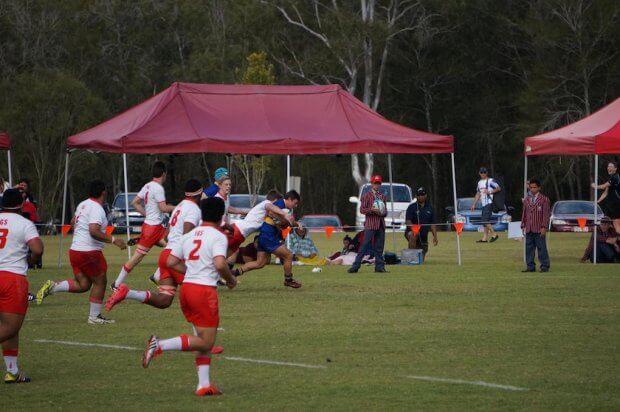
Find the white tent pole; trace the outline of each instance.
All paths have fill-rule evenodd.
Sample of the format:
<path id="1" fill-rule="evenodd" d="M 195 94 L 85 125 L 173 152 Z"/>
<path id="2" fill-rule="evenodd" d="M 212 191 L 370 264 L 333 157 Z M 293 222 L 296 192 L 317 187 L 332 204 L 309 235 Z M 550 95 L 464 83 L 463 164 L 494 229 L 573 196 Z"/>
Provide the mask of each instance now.
<path id="1" fill-rule="evenodd" d="M 594 245 L 593 256 L 594 264 L 597 265 L 597 221 L 598 215 L 597 211 L 598 207 L 597 208 L 598 190 L 598 179 L 599 181 L 598 172 L 598 154 L 595 154 L 595 162 L 594 166 L 595 170 L 595 178 L 594 197 L 593 201 L 594 209 L 594 230 L 593 237 L 594 235 L 593 244 Z"/>
<path id="2" fill-rule="evenodd" d="M 67 198 L 68 176 L 68 169 L 69 163 L 70 153 L 68 150 L 66 154 L 65 167 L 64 179 L 63 192 L 63 203 L 62 210 L 61 223 L 58 256 L 58 268 L 61 268 L 62 264 L 61 261 L 63 245 L 63 228 L 65 224 L 65 220 L 67 203 Z"/>
<path id="3" fill-rule="evenodd" d="M 123 163 L 124 181 L 125 203 L 126 230 L 127 236 L 127 240 L 131 239 L 130 238 L 129 213 L 128 193 L 129 187 L 128 189 L 127 166 L 127 158 L 126 153 L 123 153 Z M 127 247 L 128 258 L 131 258 L 131 247 Z"/>
<path id="4" fill-rule="evenodd" d="M 452 178 L 453 188 L 454 205 L 455 223 L 458 215 L 458 204 L 456 184 L 455 167 L 455 161 L 454 152 L 452 152 L 451 155 Z M 458 265 L 461 265 L 461 253 L 460 238 L 459 233 L 455 231 L 456 235 L 457 247 L 457 253 Z"/>
<path id="5" fill-rule="evenodd" d="M 390 185 L 391 212 L 392 216 L 392 232 L 393 250 L 396 254 L 396 236 L 394 220 L 394 204 L 395 202 L 393 189 L 393 185 L 392 162 L 392 155 L 388 154 L 389 179 Z"/>
<path id="6" fill-rule="evenodd" d="M 523 196 L 524 202 L 527 197 L 528 189 L 527 185 L 528 167 L 528 158 L 526 154 L 524 157 L 524 179 Z M 525 234 L 523 234 L 523 259 L 524 263 L 527 263 L 526 254 L 526 249 Z"/>
<path id="7" fill-rule="evenodd" d="M 7 152 L 8 173 L 9 186 L 11 187 L 13 186 L 12 171 L 11 155 L 11 151 L 10 148 Z"/>
<path id="8" fill-rule="evenodd" d="M 286 155 L 286 190 L 287 192 L 291 190 L 291 159 L 290 155 Z"/>

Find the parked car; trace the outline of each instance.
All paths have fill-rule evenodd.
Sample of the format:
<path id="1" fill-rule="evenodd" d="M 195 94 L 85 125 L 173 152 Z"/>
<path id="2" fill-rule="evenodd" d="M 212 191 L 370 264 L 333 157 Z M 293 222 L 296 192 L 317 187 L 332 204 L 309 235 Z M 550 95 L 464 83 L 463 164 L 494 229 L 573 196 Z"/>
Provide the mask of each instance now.
<path id="1" fill-rule="evenodd" d="M 405 220 L 406 210 L 412 201 L 412 190 L 408 185 L 400 183 L 393 183 L 394 201 L 393 203 L 390 194 L 390 183 L 383 183 L 380 188 L 381 193 L 385 194 L 386 202 L 387 215 L 385 219 L 386 227 L 404 231 L 406 227 Z M 356 227 L 363 227 L 366 216 L 360 213 L 361 197 L 372 188 L 370 184 L 366 184 L 361 187 L 360 192 L 358 197 L 353 196 L 349 198 L 349 201 L 357 205 L 356 212 Z"/>
<path id="2" fill-rule="evenodd" d="M 258 195 L 254 196 L 249 194 L 231 194 L 230 197 L 230 206 L 248 211 L 254 206 L 259 203 L 260 203 L 266 199 L 266 195 Z M 236 214 L 229 214 L 229 223 L 232 224 L 236 223 L 244 218 L 244 215 Z"/>
<path id="3" fill-rule="evenodd" d="M 593 230 L 594 224 L 594 209 L 592 201 L 572 200 L 556 201 L 551 210 L 550 227 L 550 231 L 563 232 L 588 232 Z M 597 225 L 604 214 L 600 206 L 597 206 Z M 586 225 L 583 229 L 579 227 L 578 218 L 586 218 Z"/>
<path id="4" fill-rule="evenodd" d="M 319 214 L 314 215 L 304 215 L 300 220 L 301 224 L 311 232 L 322 232 L 326 226 L 330 226 L 334 228 L 334 232 L 343 232 L 343 227 L 342 223 L 340 219 L 337 215 Z"/>
<path id="5" fill-rule="evenodd" d="M 464 223 L 463 231 L 482 232 L 484 229 L 484 224 L 480 222 L 482 221 L 482 206 L 480 202 L 478 202 L 474 211 L 470 210 L 475 198 L 472 197 L 468 198 L 458 198 L 457 203 L 458 212 L 455 219 L 454 206 L 449 206 L 445 208 L 449 224 L 457 222 Z M 508 225 L 512 220 L 511 213 L 515 212 L 513 207 L 507 207 L 507 211 L 501 211 L 497 213 L 492 213 L 491 222 L 495 231 L 505 231 L 508 229 Z"/>
<path id="6" fill-rule="evenodd" d="M 125 192 L 121 192 L 116 194 L 109 211 L 108 216 L 109 224 L 114 227 L 114 233 L 126 233 L 126 219 L 125 215 L 126 211 L 125 204 Z M 142 224 L 143 224 L 145 218 L 131 206 L 131 203 L 138 193 L 132 192 L 127 194 L 129 203 L 129 221 L 130 233 L 140 233 Z"/>

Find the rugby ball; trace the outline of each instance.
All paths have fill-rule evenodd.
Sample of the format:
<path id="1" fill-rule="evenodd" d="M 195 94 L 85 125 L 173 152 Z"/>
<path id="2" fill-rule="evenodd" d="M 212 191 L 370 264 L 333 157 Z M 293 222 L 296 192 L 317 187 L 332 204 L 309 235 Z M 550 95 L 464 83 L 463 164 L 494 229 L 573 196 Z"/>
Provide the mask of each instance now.
<path id="1" fill-rule="evenodd" d="M 384 202 L 380 199 L 375 199 L 373 206 L 373 208 L 377 209 L 379 214 L 382 215 L 384 215 L 386 211 L 386 206 Z"/>
<path id="2" fill-rule="evenodd" d="M 289 223 L 281 220 L 279 216 L 275 215 L 273 217 L 274 224 L 278 226 L 286 225 Z M 290 215 L 290 210 L 286 208 L 282 209 L 285 214 Z"/>

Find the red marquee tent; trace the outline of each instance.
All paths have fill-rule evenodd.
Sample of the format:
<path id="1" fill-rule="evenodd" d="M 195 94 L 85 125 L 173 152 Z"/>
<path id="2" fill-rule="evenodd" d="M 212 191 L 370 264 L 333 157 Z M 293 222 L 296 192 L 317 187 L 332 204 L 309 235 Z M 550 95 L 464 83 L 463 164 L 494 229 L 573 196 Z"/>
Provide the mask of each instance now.
<path id="1" fill-rule="evenodd" d="M 559 129 L 525 139 L 525 155 L 583 155 L 616 154 L 620 153 L 620 97 L 613 102 L 587 117 Z"/>
<path id="2" fill-rule="evenodd" d="M 405 127 L 389 121 L 370 109 L 337 85 L 317 86 L 270 86 L 175 83 L 170 87 L 142 103 L 103 123 L 69 138 L 66 145 L 70 149 L 85 149 L 108 152 L 141 154 L 154 153 L 195 153 L 200 152 L 258 154 L 327 154 L 360 153 L 453 153 L 453 137 L 428 133 Z"/>
<path id="3" fill-rule="evenodd" d="M 7 150 L 8 175 L 9 183 L 12 187 L 12 178 L 11 155 L 11 142 L 8 133 L 4 132 L 0 132 L 0 150 Z"/>
<path id="4" fill-rule="evenodd" d="M 451 154 L 454 175 L 454 137 L 429 133 L 401 126 L 382 117 L 337 85 L 307 86 L 214 85 L 210 84 L 173 83 L 169 88 L 109 120 L 69 138 L 66 145 L 69 150 L 82 149 L 123 154 L 126 186 L 126 154 L 197 153 L 203 152 L 245 154 L 278 154 L 282 155 L 368 153 Z M 455 179 L 453 179 L 454 193 L 456 198 Z M 63 220 L 66 213 L 63 205 Z"/>
<path id="5" fill-rule="evenodd" d="M 525 159 L 524 180 L 527 180 L 527 157 L 535 155 L 595 155 L 595 181 L 598 182 L 598 154 L 620 154 L 620 97 L 614 101 L 591 115 L 559 129 L 538 135 L 526 138 L 524 143 Z M 594 190 L 594 206 L 595 222 L 597 218 L 597 207 L 598 189 Z M 596 247 L 594 253 L 594 260 L 596 264 Z M 595 224 L 595 236 L 597 229 Z"/>

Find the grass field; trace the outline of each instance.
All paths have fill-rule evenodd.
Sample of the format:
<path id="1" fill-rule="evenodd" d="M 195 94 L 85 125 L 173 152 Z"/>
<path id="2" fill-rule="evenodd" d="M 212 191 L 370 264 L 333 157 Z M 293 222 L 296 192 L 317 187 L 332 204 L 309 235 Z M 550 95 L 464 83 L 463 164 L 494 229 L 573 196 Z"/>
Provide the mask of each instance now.
<path id="1" fill-rule="evenodd" d="M 486 410 L 619 410 L 620 266 L 578 263 L 588 238 L 582 234 L 550 234 L 551 273 L 522 273 L 522 244 L 502 237 L 495 244 L 474 244 L 477 234 L 463 234 L 463 266 L 456 266 L 454 233 L 440 233 L 440 246 L 431 249 L 426 265 L 410 267 L 389 265 L 390 274 L 376 274 L 366 266 L 357 275 L 346 274 L 346 267 L 326 267 L 322 273 L 311 273 L 311 267 L 295 267 L 295 275 L 304 285 L 299 291 L 282 287 L 282 267 L 273 265 L 243 277 L 237 290 L 220 290 L 221 328 L 217 342 L 225 347 L 225 353 L 214 357 L 212 379 L 226 394 L 212 399 L 193 396 L 196 378 L 192 355 L 185 353 L 165 354 L 144 371 L 139 350 L 36 342 L 42 340 L 118 345 L 142 349 L 151 333 L 167 338 L 191 331 L 176 303 L 166 311 L 133 302 L 123 303 L 109 314 L 118 323 L 101 327 L 87 324 L 88 304 L 86 295 L 59 294 L 30 309 L 21 335 L 20 365 L 34 380 L 30 384 L 0 386 L 0 410 Z M 64 279 L 71 273 L 63 252 L 63 269 L 56 269 L 57 239 L 46 238 L 45 269 L 30 272 L 31 291 L 35 291 L 46 279 Z M 155 270 L 156 254 L 152 254 L 129 276 L 128 285 L 137 288 L 149 287 L 145 278 Z M 320 233 L 314 236 L 323 255 L 340 248 L 340 236 L 336 234 L 328 241 Z M 126 255 L 108 247 L 109 278 L 114 279 Z M 524 390 L 415 379 L 415 376 L 507 385 Z M 318 367 L 314 368 L 249 362 L 233 358 L 299 363 Z M 398 249 L 406 246 L 398 233 Z M 386 244 L 390 250 L 393 238 L 388 234 Z"/>

